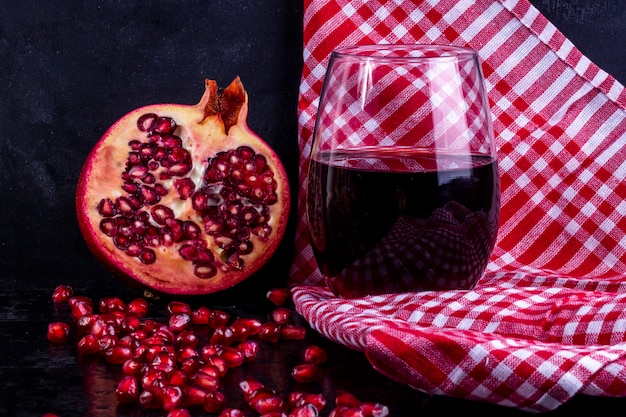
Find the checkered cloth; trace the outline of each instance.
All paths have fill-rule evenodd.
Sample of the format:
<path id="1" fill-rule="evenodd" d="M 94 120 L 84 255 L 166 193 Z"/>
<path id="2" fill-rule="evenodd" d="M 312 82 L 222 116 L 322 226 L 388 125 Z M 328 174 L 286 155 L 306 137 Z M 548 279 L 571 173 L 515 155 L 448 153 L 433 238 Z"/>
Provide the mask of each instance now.
<path id="1" fill-rule="evenodd" d="M 554 409 L 575 395 L 624 396 L 626 392 L 626 89 L 594 64 L 526 0 L 305 0 L 303 68 L 299 105 L 300 147 L 300 182 L 304 185 L 315 115 L 329 54 L 339 46 L 376 43 L 441 43 L 469 46 L 477 50 L 482 61 L 497 141 L 502 191 L 502 208 L 498 241 L 484 276 L 471 291 L 438 291 L 366 297 L 348 300 L 334 297 L 321 281 L 307 238 L 304 205 L 299 205 L 295 258 L 291 275 L 296 308 L 320 334 L 364 353 L 379 372 L 424 392 L 467 398 L 537 412 Z M 302 187 L 299 201 L 305 201 Z"/>

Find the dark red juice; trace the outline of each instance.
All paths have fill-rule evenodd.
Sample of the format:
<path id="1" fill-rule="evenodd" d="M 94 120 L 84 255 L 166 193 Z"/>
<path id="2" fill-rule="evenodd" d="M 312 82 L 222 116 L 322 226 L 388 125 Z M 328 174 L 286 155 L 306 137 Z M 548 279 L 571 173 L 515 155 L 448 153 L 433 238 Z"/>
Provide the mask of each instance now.
<path id="1" fill-rule="evenodd" d="M 331 289 L 338 295 L 351 297 L 392 292 L 457 289 L 471 289 L 482 275 L 496 240 L 499 212 L 499 183 L 496 160 L 484 155 L 435 154 L 416 150 L 390 148 L 376 151 L 366 149 L 320 153 L 311 161 L 307 194 L 307 214 L 310 236 L 317 262 Z"/>

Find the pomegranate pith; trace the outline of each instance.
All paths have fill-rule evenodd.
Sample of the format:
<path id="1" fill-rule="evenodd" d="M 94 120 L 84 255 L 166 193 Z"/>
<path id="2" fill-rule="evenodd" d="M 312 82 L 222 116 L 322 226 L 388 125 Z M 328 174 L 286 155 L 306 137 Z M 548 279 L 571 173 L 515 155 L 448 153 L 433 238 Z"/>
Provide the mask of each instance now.
<path id="1" fill-rule="evenodd" d="M 122 117 L 106 132 L 87 157 L 77 186 L 76 203 L 78 222 L 87 244 L 96 257 L 120 276 L 127 277 L 157 292 L 189 295 L 213 293 L 233 286 L 258 271 L 276 251 L 286 229 L 290 206 L 290 192 L 284 167 L 275 152 L 247 127 L 248 95 L 238 77 L 220 93 L 214 80 L 206 80 L 204 94 L 197 105 L 155 104 L 134 110 Z"/>

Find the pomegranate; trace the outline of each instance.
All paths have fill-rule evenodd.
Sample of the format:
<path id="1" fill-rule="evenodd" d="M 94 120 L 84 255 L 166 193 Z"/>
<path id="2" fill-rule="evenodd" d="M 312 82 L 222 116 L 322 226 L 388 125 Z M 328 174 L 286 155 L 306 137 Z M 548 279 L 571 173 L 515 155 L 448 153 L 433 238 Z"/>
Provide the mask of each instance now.
<path id="1" fill-rule="evenodd" d="M 260 269 L 276 250 L 285 232 L 290 206 L 290 191 L 284 167 L 275 152 L 247 127 L 248 96 L 238 77 L 221 92 L 214 80 L 206 80 L 204 93 L 197 105 L 155 104 L 131 111 L 110 127 L 89 154 L 80 175 L 76 193 L 76 205 L 78 222 L 87 244 L 96 257 L 121 277 L 127 277 L 159 293 L 190 295 L 213 293 L 234 286 Z"/>

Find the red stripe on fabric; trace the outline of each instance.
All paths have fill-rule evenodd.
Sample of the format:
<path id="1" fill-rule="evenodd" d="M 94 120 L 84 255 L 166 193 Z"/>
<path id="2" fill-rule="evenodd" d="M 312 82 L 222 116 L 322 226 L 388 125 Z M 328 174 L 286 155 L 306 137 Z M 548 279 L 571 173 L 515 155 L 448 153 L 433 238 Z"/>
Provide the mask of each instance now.
<path id="1" fill-rule="evenodd" d="M 428 381 L 431 386 L 437 386 L 443 383 L 447 378 L 447 372 L 443 370 L 426 355 L 423 355 L 424 350 L 419 349 L 415 349 L 415 343 L 417 343 L 418 337 L 412 337 L 405 342 L 404 335 L 399 335 L 383 331 L 374 330 L 369 333 L 369 338 L 377 343 L 369 343 L 365 353 L 368 359 L 373 366 L 384 374 L 398 381 L 408 382 L 407 374 L 414 374 L 427 376 Z M 389 363 L 389 358 L 398 358 L 398 360 Z M 393 351 L 393 355 L 388 354 Z"/>

